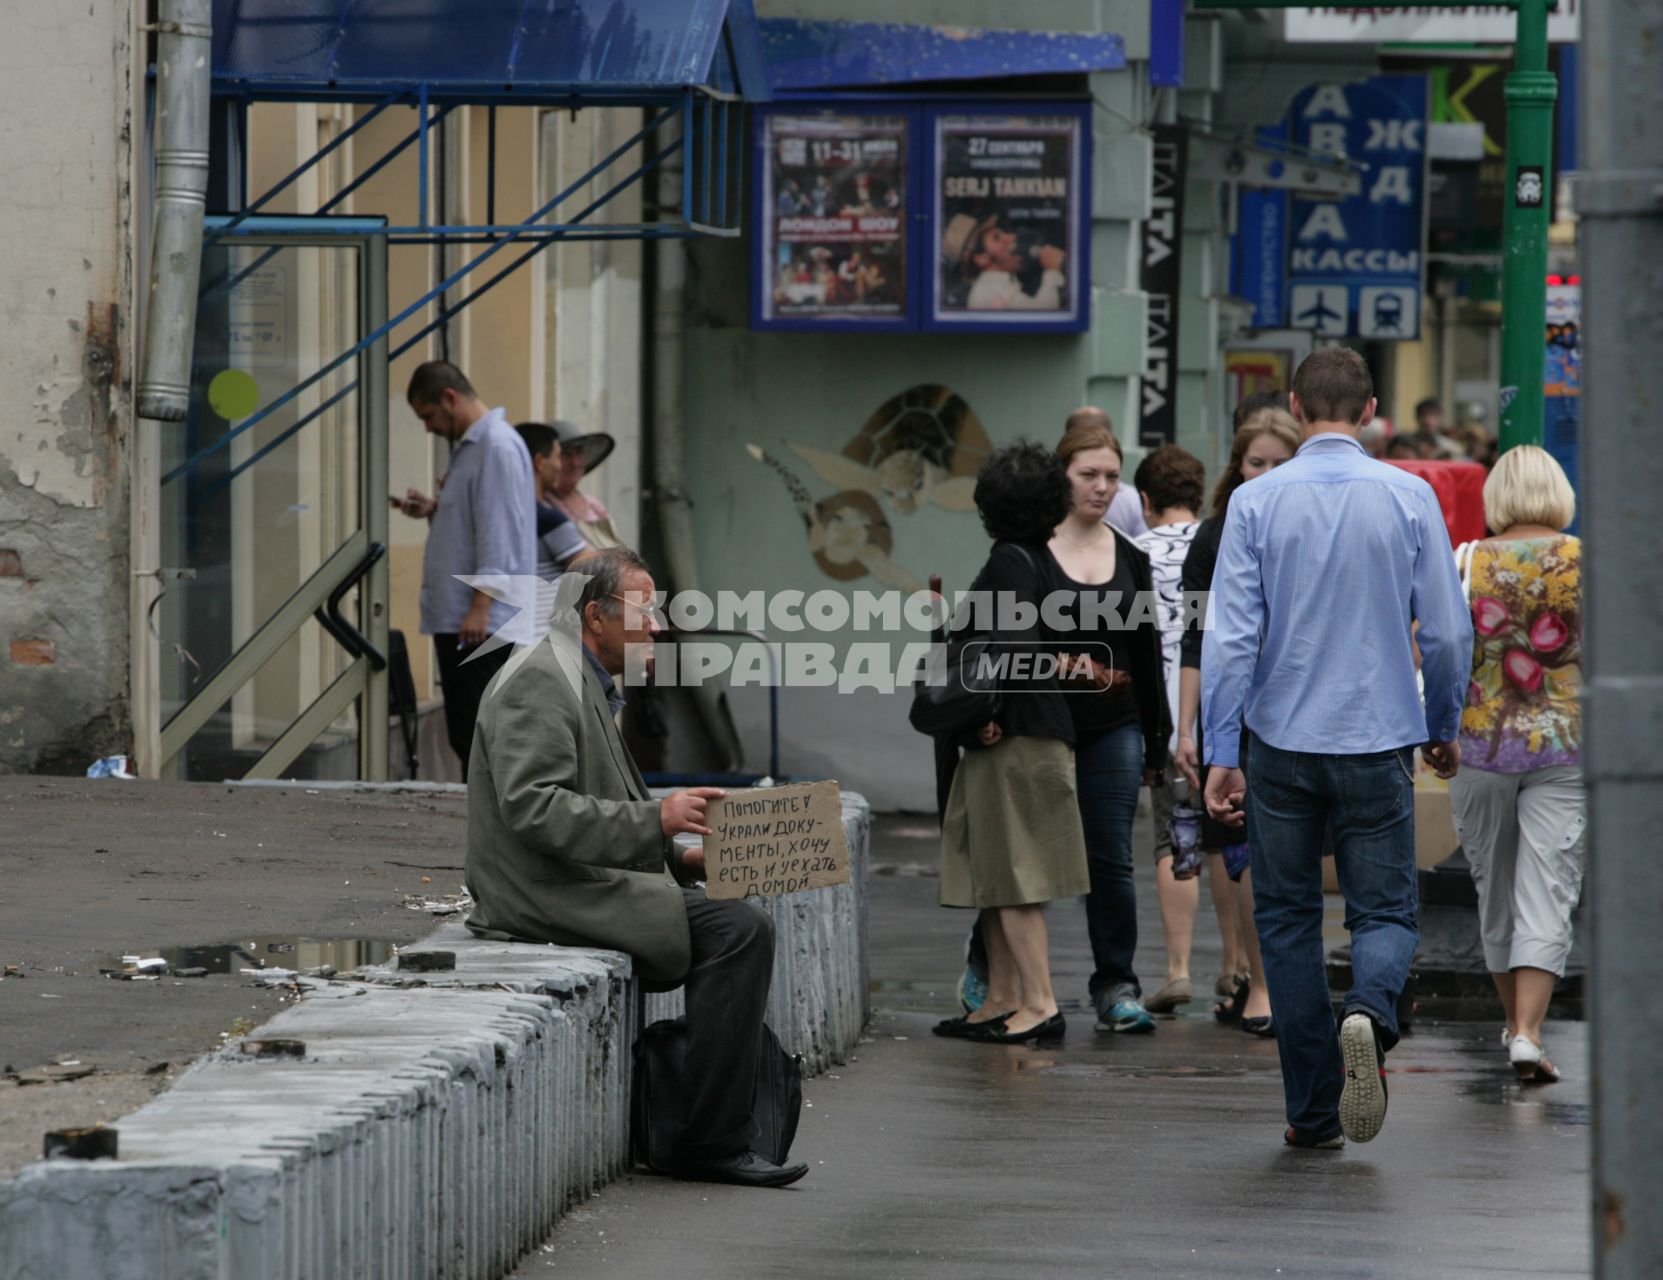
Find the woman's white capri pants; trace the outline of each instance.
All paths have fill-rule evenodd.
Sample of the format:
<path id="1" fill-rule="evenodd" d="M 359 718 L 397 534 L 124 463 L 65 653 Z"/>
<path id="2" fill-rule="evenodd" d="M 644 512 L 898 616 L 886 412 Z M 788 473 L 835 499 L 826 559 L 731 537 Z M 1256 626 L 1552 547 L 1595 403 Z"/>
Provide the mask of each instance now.
<path id="1" fill-rule="evenodd" d="M 1488 970 L 1500 973 L 1527 966 L 1563 976 L 1572 941 L 1571 914 L 1578 900 L 1585 862 L 1585 793 L 1580 766 L 1555 766 L 1517 775 L 1489 772 L 1466 766 L 1449 782 L 1454 824 L 1477 886 L 1481 937 Z"/>

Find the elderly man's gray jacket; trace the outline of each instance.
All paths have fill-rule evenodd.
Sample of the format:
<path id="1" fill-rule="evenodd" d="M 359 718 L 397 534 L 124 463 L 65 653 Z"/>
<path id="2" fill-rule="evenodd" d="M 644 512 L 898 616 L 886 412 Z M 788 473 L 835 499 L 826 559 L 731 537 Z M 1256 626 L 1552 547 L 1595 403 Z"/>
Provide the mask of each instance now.
<path id="1" fill-rule="evenodd" d="M 655 983 L 678 983 L 690 965 L 689 931 L 682 891 L 670 871 L 673 849 L 661 830 L 659 802 L 652 799 L 616 728 L 594 669 L 581 655 L 562 654 L 546 641 L 516 652 L 487 689 L 479 713 L 469 769 L 467 882 L 477 904 L 466 924 L 479 936 L 615 949 L 632 954 L 638 975 Z"/>

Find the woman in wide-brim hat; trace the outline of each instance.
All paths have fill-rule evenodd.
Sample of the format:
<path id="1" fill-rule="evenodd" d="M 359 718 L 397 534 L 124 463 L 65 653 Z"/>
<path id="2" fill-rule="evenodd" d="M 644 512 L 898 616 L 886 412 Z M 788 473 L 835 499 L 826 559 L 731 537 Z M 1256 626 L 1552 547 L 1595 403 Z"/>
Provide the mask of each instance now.
<path id="1" fill-rule="evenodd" d="M 600 501 L 581 492 L 578 487 L 584 476 L 597 468 L 610 454 L 616 445 L 613 437 L 603 432 L 586 432 L 572 422 L 557 419 L 550 424 L 560 443 L 561 469 L 553 496 L 555 504 L 577 525 L 591 549 L 599 550 L 624 545 L 612 523 L 609 511 Z"/>

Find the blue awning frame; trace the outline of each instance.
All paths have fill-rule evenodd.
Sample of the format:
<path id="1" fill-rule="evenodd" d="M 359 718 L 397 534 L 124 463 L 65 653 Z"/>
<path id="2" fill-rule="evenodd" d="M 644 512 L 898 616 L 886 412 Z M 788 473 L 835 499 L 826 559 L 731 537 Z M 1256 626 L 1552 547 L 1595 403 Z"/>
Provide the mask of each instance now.
<path id="1" fill-rule="evenodd" d="M 440 303 L 438 313 L 386 353 L 389 362 L 411 349 L 552 245 L 577 239 L 631 239 L 724 233 L 718 229 L 705 232 L 697 223 L 584 226 L 591 214 L 684 149 L 685 134 L 673 138 L 560 225 L 541 221 L 648 139 L 678 112 L 676 107 L 665 107 L 652 116 L 640 130 L 568 185 L 521 224 L 510 227 L 425 228 L 412 235 L 393 235 L 396 229 L 378 221 L 371 232 L 396 243 L 486 242 L 486 247 L 385 322 L 291 387 L 288 391 L 162 477 L 163 486 L 191 472 L 201 460 L 267 419 L 273 412 L 377 344 L 432 303 Z M 230 217 L 210 219 L 204 235 L 204 249 L 236 236 L 269 237 L 280 223 L 285 236 L 338 235 L 341 222 L 326 211 L 352 190 L 348 187 L 315 216 L 257 217 L 254 204 Z M 357 379 L 290 425 L 279 437 L 224 478 L 229 481 L 274 447 L 317 419 L 357 385 Z M 452 302 L 445 294 L 506 248 L 524 246 L 507 264 Z M 228 290 L 251 275 L 282 249 L 272 248 L 216 287 Z M 683 200 L 691 199 L 697 158 L 690 152 L 683 173 Z M 730 201 L 736 223 L 741 201 L 736 191 Z M 702 149 L 706 165 L 714 165 L 713 147 Z M 725 132 L 720 147 L 725 160 L 729 147 Z M 372 168 L 351 185 L 356 186 L 374 173 Z M 401 151 L 412 139 L 407 137 L 394 151 Z M 733 143 L 735 153 L 744 150 L 741 141 Z M 391 151 L 375 168 L 389 160 Z"/>
<path id="2" fill-rule="evenodd" d="M 802 94 L 823 97 L 830 91 L 878 91 L 892 97 L 899 86 L 927 91 L 930 84 L 1123 70 L 1127 64 L 1123 37 L 1105 32 L 1035 31 L 953 25 L 771 18 L 758 23 L 774 94 L 782 99 Z"/>
<path id="3" fill-rule="evenodd" d="M 193 473 L 199 463 L 359 356 L 389 342 L 391 334 L 437 301 L 439 311 L 387 352 L 388 362 L 405 353 L 554 244 L 582 240 L 738 237 L 744 207 L 745 105 L 771 97 L 751 0 L 578 0 L 578 4 L 605 3 L 612 12 L 667 3 L 718 27 L 702 69 L 683 60 L 675 75 L 626 83 L 516 80 L 488 83 L 475 77 L 386 80 L 238 74 L 216 65 L 212 80 L 214 98 L 246 107 L 256 102 L 368 102 L 371 107 L 301 164 L 237 212 L 207 219 L 203 249 L 240 238 L 339 236 L 343 223 L 334 210 L 413 145 L 418 149 L 416 225 L 357 218 L 352 223 L 392 244 L 472 244 L 481 250 L 353 346 L 331 358 L 275 400 L 161 477 L 163 485 Z M 519 223 L 498 223 L 495 218 L 495 110 L 500 106 L 568 108 L 640 106 L 646 120 L 634 134 Z M 487 220 L 477 224 L 439 224 L 428 219 L 432 132 L 457 106 L 488 107 Z M 391 107 L 415 106 L 417 125 L 313 213 L 273 217 L 262 213 L 273 200 Z M 651 222 L 592 223 L 592 215 L 676 156 L 682 164 L 680 214 Z M 225 483 L 315 420 L 358 385 L 355 378 L 225 477 Z M 281 8 L 285 0 L 215 0 L 214 21 L 234 23 L 264 3 Z M 519 250 L 488 278 L 453 301 L 445 295 L 511 246 Z M 534 0 L 425 0 L 430 8 L 477 11 L 483 2 L 529 9 Z M 210 288 L 229 291 L 282 249 L 273 248 Z M 363 0 L 314 0 L 313 13 L 333 3 L 342 23 Z M 564 212 L 591 183 L 607 184 L 574 213 Z M 622 177 L 609 177 L 609 169 L 633 158 L 639 161 Z M 223 27 L 214 43 L 216 60 L 230 42 Z"/>
<path id="4" fill-rule="evenodd" d="M 213 75 L 216 94 L 261 99 L 368 101 L 423 85 L 434 103 L 569 105 L 651 105 L 667 101 L 684 87 L 704 85 L 754 101 L 767 100 L 768 76 L 751 0 L 213 0 Z"/>
<path id="5" fill-rule="evenodd" d="M 314 213 L 327 214 L 414 144 L 418 151 L 415 225 L 387 225 L 380 234 L 395 244 L 492 244 L 505 237 L 539 244 L 559 240 L 739 235 L 742 205 L 743 105 L 772 97 L 752 0 L 575 0 L 556 10 L 544 0 L 423 0 L 412 15 L 408 0 L 318 0 L 299 7 L 286 0 L 215 0 L 212 82 L 214 99 L 246 107 L 254 102 L 322 102 L 368 104 L 351 125 L 216 229 L 207 244 L 230 237 L 277 196 L 392 106 L 415 107 L 416 126 Z M 522 222 L 504 223 L 496 219 L 496 109 L 500 106 L 561 108 L 641 106 L 650 120 L 628 147 L 648 157 L 642 167 L 616 182 L 594 206 L 600 208 L 673 154 L 684 153 L 681 216 L 649 223 L 586 223 L 587 216 L 551 222 L 561 201 L 551 202 Z M 432 130 L 457 106 L 488 108 L 486 217 L 483 223 L 437 224 L 429 219 Z M 420 49 L 431 61 L 401 66 L 402 47 L 380 50 L 373 42 L 378 31 L 408 43 L 430 29 L 437 32 L 484 29 L 487 35 L 461 59 L 433 37 Z M 637 13 L 660 39 L 619 37 Z M 600 32 L 605 46 L 591 52 L 575 45 Z M 534 75 L 538 53 L 559 74 Z M 488 55 L 496 78 L 488 78 L 477 63 Z"/>

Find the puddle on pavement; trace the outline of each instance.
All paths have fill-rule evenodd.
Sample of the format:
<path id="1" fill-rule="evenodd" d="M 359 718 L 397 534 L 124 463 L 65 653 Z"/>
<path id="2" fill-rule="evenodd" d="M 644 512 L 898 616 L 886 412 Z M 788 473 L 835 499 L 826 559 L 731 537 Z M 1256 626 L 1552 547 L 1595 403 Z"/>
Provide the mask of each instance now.
<path id="1" fill-rule="evenodd" d="M 1569 1127 L 1587 1127 L 1591 1122 L 1590 1104 L 1557 1101 L 1552 1096 L 1553 1084 L 1524 1085 L 1499 1074 L 1494 1078 L 1481 1078 L 1464 1082 L 1460 1087 L 1461 1094 L 1485 1104 L 1507 1108 L 1519 1119 L 1532 1124 L 1544 1123 Z"/>
<path id="2" fill-rule="evenodd" d="M 384 964 L 392 958 L 394 942 L 388 939 L 316 939 L 298 936 L 268 936 L 228 943 L 166 947 L 155 950 L 138 949 L 131 953 L 146 957 L 161 956 L 171 971 L 200 967 L 210 974 L 235 974 L 246 968 L 278 968 L 302 971 L 327 964 L 343 972 L 369 964 Z"/>
<path id="3" fill-rule="evenodd" d="M 1059 1058 L 1039 1058 L 1029 1057 L 1015 1060 L 1012 1065 L 1016 1072 L 1044 1072 L 1066 1077 L 1126 1076 L 1139 1079 L 1178 1080 L 1244 1077 L 1250 1074 L 1266 1074 L 1239 1067 L 1218 1067 L 1195 1065 L 1179 1065 L 1163 1068 L 1096 1062 L 1066 1061 Z"/>

